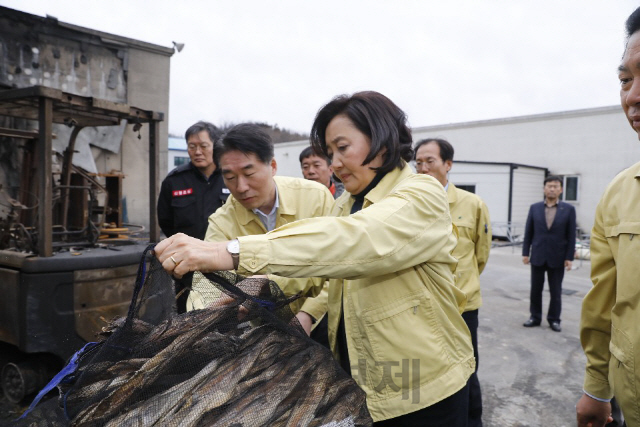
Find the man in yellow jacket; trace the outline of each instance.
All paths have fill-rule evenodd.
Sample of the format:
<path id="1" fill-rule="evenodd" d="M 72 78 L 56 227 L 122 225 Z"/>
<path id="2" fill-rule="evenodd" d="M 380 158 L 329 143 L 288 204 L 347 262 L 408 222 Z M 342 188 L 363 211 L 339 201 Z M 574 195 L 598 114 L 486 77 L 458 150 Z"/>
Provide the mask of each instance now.
<path id="1" fill-rule="evenodd" d="M 491 246 L 491 229 L 488 209 L 481 198 L 470 192 L 459 189 L 452 183 L 448 182 L 448 173 L 453 163 L 454 149 L 448 141 L 436 138 L 420 140 L 415 148 L 416 169 L 418 173 L 431 175 L 439 181 L 446 189 L 452 221 L 458 229 L 459 237 L 453 255 L 458 261 L 456 272 L 456 286 L 467 295 L 467 303 L 462 315 L 470 330 L 476 363 L 476 369 L 469 380 L 469 427 L 482 427 L 482 404 L 480 384 L 477 376 L 478 360 L 478 343 L 477 339 L 478 319 L 478 310 L 482 303 L 479 276 L 482 272 L 488 259 Z"/>
<path id="2" fill-rule="evenodd" d="M 640 162 L 618 174 L 608 186 L 597 208 L 595 221 L 591 236 L 591 276 L 593 287 L 583 300 L 581 319 L 581 341 L 587 360 L 583 395 L 576 405 L 578 427 L 601 427 L 612 421 L 610 401 L 613 395 L 618 401 L 628 427 L 640 426 L 640 367 L 640 331 L 638 327 L 640 310 Z M 640 135 L 640 7 L 631 14 L 626 23 L 627 38 L 624 55 L 619 70 L 621 105 L 632 128 Z"/>
<path id="3" fill-rule="evenodd" d="M 204 239 L 211 242 L 228 241 L 243 236 L 263 234 L 283 225 L 302 219 L 329 215 L 334 205 L 334 199 L 326 187 L 315 182 L 298 178 L 275 176 L 277 168 L 272 141 L 268 134 L 254 124 L 240 124 L 229 130 L 216 144 L 215 153 L 225 184 L 231 193 L 226 203 L 209 217 L 209 225 Z M 321 279 L 292 279 L 274 276 L 270 278 L 278 284 L 286 295 L 309 292 L 308 296 L 314 296 L 320 290 L 314 284 Z M 199 293 L 196 285 L 188 302 L 188 309 L 201 308 L 209 302 L 204 293 Z M 306 299 L 302 298 L 293 303 L 292 308 L 296 312 Z M 321 316 L 312 308 L 308 308 L 314 315 Z"/>

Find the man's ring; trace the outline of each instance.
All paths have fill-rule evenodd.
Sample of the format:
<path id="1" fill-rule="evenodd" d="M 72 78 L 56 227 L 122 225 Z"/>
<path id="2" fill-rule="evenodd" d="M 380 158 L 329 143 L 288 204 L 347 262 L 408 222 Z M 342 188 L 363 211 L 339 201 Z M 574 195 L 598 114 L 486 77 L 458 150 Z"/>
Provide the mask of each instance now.
<path id="1" fill-rule="evenodd" d="M 175 264 L 176 268 L 180 262 L 176 261 L 173 256 L 170 256 L 171 261 Z"/>

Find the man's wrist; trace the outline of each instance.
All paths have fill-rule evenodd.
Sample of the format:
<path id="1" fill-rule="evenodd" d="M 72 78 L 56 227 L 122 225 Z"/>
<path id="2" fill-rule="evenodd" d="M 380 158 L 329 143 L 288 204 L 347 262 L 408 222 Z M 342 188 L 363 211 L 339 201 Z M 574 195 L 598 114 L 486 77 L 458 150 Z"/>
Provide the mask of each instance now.
<path id="1" fill-rule="evenodd" d="M 226 246 L 226 250 L 232 259 L 233 267 L 234 270 L 237 270 L 239 265 L 239 243 L 237 239 L 236 239 L 229 241 Z"/>
<path id="2" fill-rule="evenodd" d="M 607 399 L 599 398 L 590 394 L 587 392 L 583 390 L 583 393 L 587 396 L 597 401 L 607 403 L 611 401 L 611 399 Z"/>
<path id="3" fill-rule="evenodd" d="M 229 270 L 233 270 L 233 260 L 230 254 L 226 248 L 228 242 L 215 242 L 215 256 L 217 259 L 214 266 L 213 271 Z"/>

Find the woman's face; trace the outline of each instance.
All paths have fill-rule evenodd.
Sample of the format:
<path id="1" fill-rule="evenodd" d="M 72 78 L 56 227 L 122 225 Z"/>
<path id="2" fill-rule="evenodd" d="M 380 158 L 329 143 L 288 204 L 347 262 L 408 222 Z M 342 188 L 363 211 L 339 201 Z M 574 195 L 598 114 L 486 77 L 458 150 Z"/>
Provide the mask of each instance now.
<path id="1" fill-rule="evenodd" d="M 371 182 L 377 173 L 370 167 L 380 167 L 383 162 L 381 153 L 370 163 L 363 166 L 363 162 L 370 150 L 370 139 L 356 128 L 352 121 L 345 115 L 340 114 L 334 117 L 326 128 L 325 139 L 329 156 L 332 160 L 332 167 L 334 172 L 344 184 L 346 190 L 352 194 L 360 194 Z"/>

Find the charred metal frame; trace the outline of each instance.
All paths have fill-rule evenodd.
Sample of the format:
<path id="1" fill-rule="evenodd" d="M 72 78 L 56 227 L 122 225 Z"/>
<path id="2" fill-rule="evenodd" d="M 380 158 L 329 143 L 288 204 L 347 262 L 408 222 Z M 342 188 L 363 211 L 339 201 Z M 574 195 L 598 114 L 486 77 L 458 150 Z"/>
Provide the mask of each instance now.
<path id="1" fill-rule="evenodd" d="M 136 126 L 143 124 L 149 124 L 149 203 L 150 241 L 158 241 L 160 236 L 155 207 L 158 191 L 159 170 L 158 166 L 159 156 L 159 122 L 164 121 L 164 114 L 102 99 L 81 96 L 42 86 L 34 86 L 25 88 L 0 90 L 0 115 L 38 121 L 39 128 L 37 132 L 4 128 L 0 129 L 0 135 L 21 138 L 33 138 L 36 142 L 36 156 L 39 166 L 37 175 L 39 195 L 38 214 L 38 240 L 37 244 L 39 256 L 49 257 L 53 255 L 52 190 L 52 123 L 74 126 L 69 146 L 66 152 L 62 178 L 62 185 L 69 185 L 68 176 L 71 170 L 71 157 L 76 136 L 82 127 L 119 125 L 122 119 Z M 67 210 L 68 204 L 62 209 Z"/>

